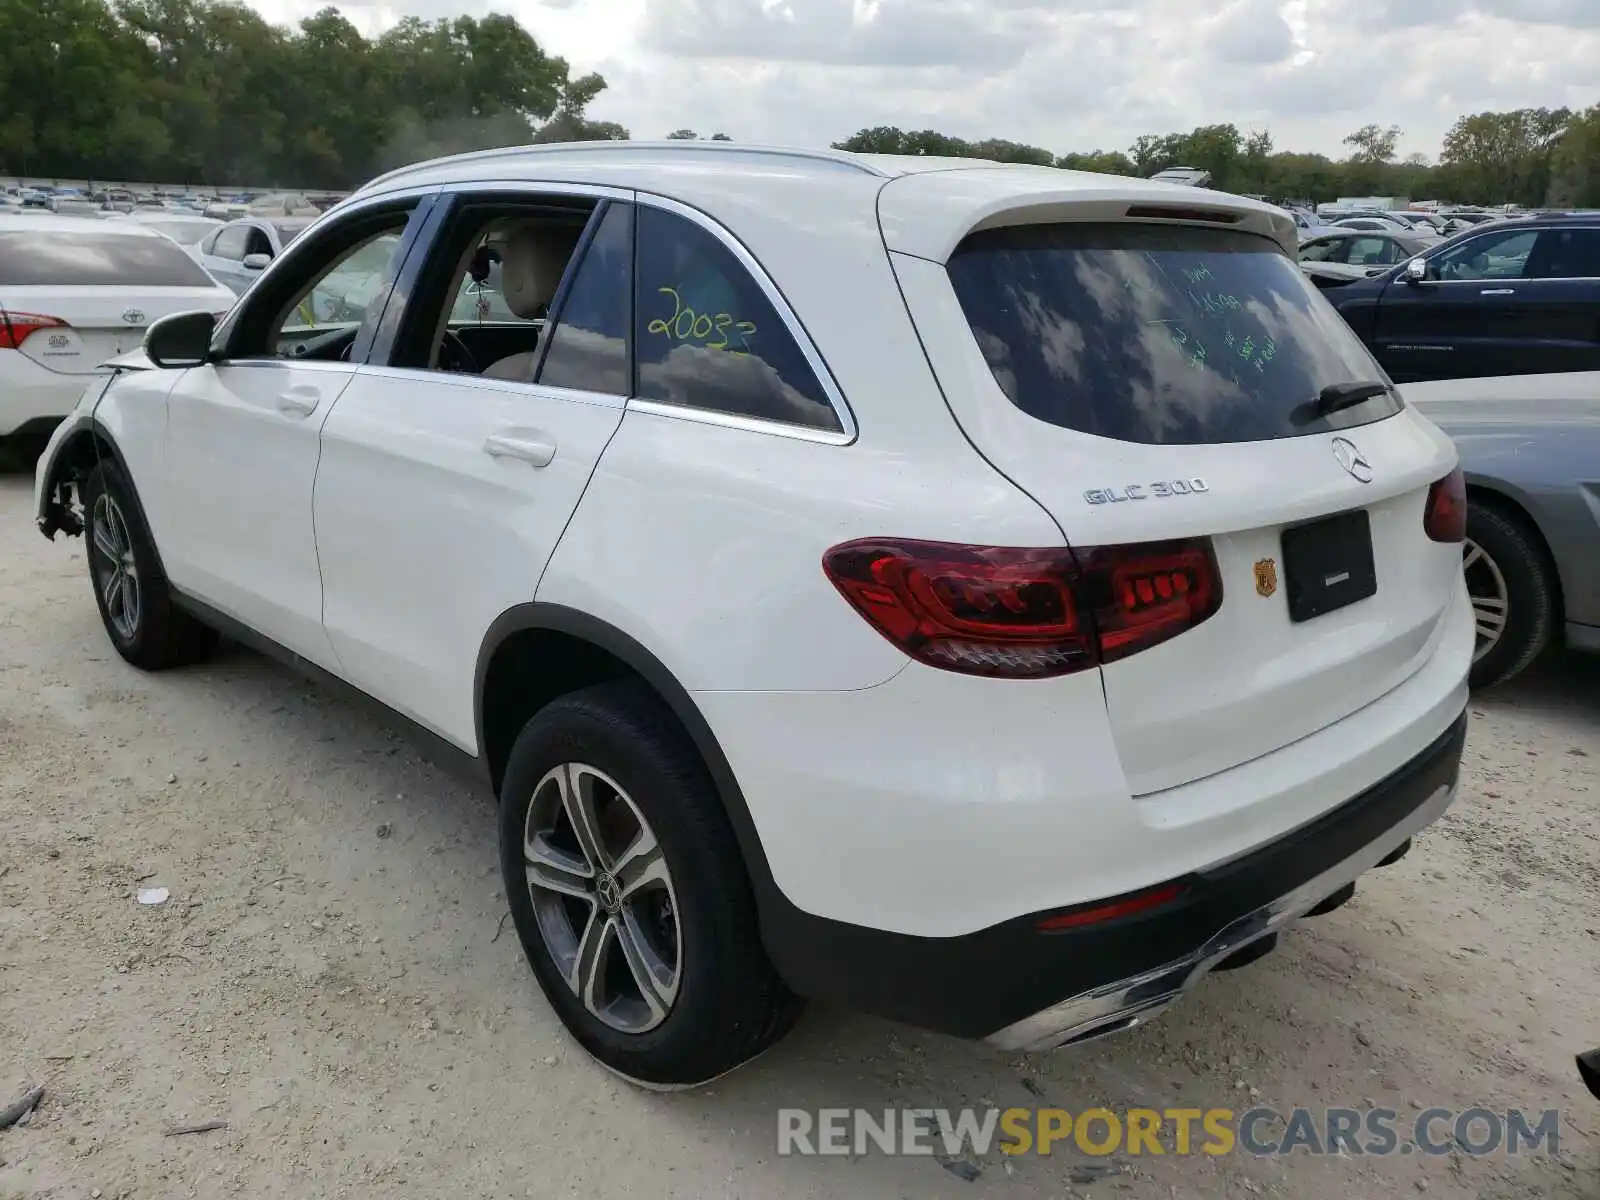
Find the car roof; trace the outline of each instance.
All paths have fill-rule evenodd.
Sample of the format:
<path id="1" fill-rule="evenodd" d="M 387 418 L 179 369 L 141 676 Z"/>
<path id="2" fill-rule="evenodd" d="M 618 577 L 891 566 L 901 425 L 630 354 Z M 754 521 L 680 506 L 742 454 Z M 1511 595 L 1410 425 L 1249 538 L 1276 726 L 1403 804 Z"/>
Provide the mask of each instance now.
<path id="1" fill-rule="evenodd" d="M 529 180 L 608 186 L 654 193 L 711 213 L 737 234 L 762 224 L 770 234 L 818 229 L 818 214 L 879 220 L 889 248 L 943 262 L 968 232 L 993 224 L 1048 219 L 1069 205 L 1075 219 L 1120 219 L 1131 205 L 1160 205 L 1202 214 L 1273 237 L 1291 253 L 1297 243 L 1292 217 L 1274 206 L 1218 192 L 1155 181 L 969 158 L 870 154 L 715 142 L 628 142 L 561 143 L 500 148 L 423 162 L 382 175 L 330 210 L 330 214 L 359 199 L 414 186 Z"/>
<path id="2" fill-rule="evenodd" d="M 95 217 L 48 214 L 26 215 L 15 213 L 0 213 L 0 232 L 45 232 L 72 233 L 109 232 L 116 235 L 159 238 L 164 236 L 135 222 Z"/>

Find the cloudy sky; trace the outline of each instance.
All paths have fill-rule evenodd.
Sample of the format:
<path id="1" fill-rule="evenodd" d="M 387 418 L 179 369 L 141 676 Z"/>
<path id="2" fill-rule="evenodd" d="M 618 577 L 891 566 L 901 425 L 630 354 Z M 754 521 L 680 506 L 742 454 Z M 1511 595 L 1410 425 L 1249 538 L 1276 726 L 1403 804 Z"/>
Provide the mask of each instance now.
<path id="1" fill-rule="evenodd" d="M 375 33 L 402 17 L 509 11 L 576 71 L 600 70 L 611 84 L 590 115 L 621 122 L 637 137 L 659 137 L 680 126 L 750 141 L 824 145 L 872 124 L 932 129 L 972 139 L 995 135 L 1055 150 L 1124 149 L 1137 135 L 1230 120 L 1244 129 L 1270 128 L 1278 148 L 1341 153 L 1341 137 L 1368 122 L 1402 127 L 1401 152 L 1437 156 L 1442 135 L 1459 113 L 1530 106 L 1586 106 L 1600 102 L 1600 0 L 494 0 L 390 0 L 336 5 L 365 33 Z M 295 22 L 328 0 L 247 0 L 276 22 Z"/>

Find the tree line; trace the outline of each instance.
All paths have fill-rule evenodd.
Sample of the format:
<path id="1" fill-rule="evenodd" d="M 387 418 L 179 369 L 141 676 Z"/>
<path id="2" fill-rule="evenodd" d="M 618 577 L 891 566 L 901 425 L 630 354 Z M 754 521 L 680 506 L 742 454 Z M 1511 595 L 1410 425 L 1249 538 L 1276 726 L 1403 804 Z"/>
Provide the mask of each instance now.
<path id="1" fill-rule="evenodd" d="M 1396 196 L 1486 205 L 1512 203 L 1530 207 L 1600 206 L 1600 104 L 1583 111 L 1543 108 L 1464 115 L 1446 132 L 1437 163 L 1420 154 L 1398 159 L 1399 127 L 1364 126 L 1342 140 L 1349 153 L 1339 160 L 1321 154 L 1278 151 L 1268 130 L 1242 131 L 1232 123 L 1202 126 L 1185 133 L 1140 136 L 1127 150 L 1056 154 L 1043 148 L 997 139 L 967 141 L 930 130 L 906 131 L 893 127 L 865 128 L 834 147 L 861 152 L 972 157 L 1142 177 L 1176 165 L 1209 171 L 1213 188 L 1283 201 L 1322 203 L 1343 196 Z"/>
<path id="2" fill-rule="evenodd" d="M 337 9 L 326 8 L 291 28 L 276 26 L 233 0 L 0 0 L 0 104 L 0 171 L 19 176 L 150 180 L 214 187 L 257 185 L 345 189 L 397 165 L 442 154 L 509 144 L 629 137 L 619 124 L 590 120 L 586 110 L 607 84 L 599 74 L 575 76 L 510 15 L 494 14 L 425 21 L 411 16 L 375 38 L 364 37 Z M 970 156 L 1142 176 L 1176 164 L 1208 170 L 1216 188 L 1282 199 L 1320 202 L 1341 195 L 1396 194 L 1481 203 L 1600 205 L 1600 109 L 1538 109 L 1463 116 L 1446 136 L 1436 164 L 1418 156 L 1397 162 L 1398 128 L 1365 127 L 1346 138 L 1346 158 L 1278 151 L 1269 132 L 1222 124 L 1137 139 L 1128 149 L 1064 154 L 1001 139 L 967 141 L 929 130 L 863 129 L 836 146 L 862 151 Z M 696 138 L 694 130 L 677 129 L 668 138 Z"/>
<path id="3" fill-rule="evenodd" d="M 291 29 L 274 26 L 243 4 L 208 0 L 0 0 L 0 106 L 0 167 L 12 175 L 164 181 L 194 185 L 270 185 L 345 189 L 396 165 L 443 153 L 522 142 L 628 137 L 619 125 L 588 120 L 584 110 L 607 85 L 597 74 L 573 77 L 565 60 L 547 54 L 517 21 L 508 15 L 463 16 L 428 22 L 409 17 L 373 40 L 364 37 L 337 9 L 326 8 Z"/>

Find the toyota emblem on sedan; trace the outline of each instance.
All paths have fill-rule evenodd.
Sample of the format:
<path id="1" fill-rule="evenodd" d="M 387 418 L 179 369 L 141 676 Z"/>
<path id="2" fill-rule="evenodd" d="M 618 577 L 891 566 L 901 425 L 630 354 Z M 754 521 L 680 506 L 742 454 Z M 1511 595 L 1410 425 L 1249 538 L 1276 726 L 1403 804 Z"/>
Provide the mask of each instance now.
<path id="1" fill-rule="evenodd" d="M 121 313 L 121 318 L 127 323 L 131 325 L 137 325 L 144 322 L 146 314 L 141 310 L 131 308 Z"/>
<path id="2" fill-rule="evenodd" d="M 1339 465 L 1357 481 L 1364 484 L 1371 482 L 1374 473 L 1371 464 L 1351 441 L 1342 437 L 1335 437 L 1332 442 L 1332 451 Z"/>

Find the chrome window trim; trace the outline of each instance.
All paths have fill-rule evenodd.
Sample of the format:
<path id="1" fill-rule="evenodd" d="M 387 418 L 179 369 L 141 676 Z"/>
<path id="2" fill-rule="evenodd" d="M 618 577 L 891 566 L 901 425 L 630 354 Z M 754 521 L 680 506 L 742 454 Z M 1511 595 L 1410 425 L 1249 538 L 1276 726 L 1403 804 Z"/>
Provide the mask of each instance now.
<path id="1" fill-rule="evenodd" d="M 713 410 L 673 404 L 634 397 L 627 400 L 626 407 L 630 411 L 755 433 L 774 435 L 799 440 L 837 446 L 850 445 L 855 439 L 854 432 L 827 429 L 749 417 Z"/>
<path id="2" fill-rule="evenodd" d="M 857 423 L 834 377 L 796 313 L 765 268 L 734 234 L 702 210 L 664 196 L 642 191 L 636 193 L 636 203 L 680 216 L 711 234 L 735 257 L 761 290 L 801 352 L 839 421 L 840 429 L 831 430 L 795 423 L 770 421 L 684 405 L 676 405 L 634 397 L 629 400 L 630 409 L 756 432 L 768 433 L 837 445 L 850 444 L 858 435 Z"/>
<path id="3" fill-rule="evenodd" d="M 597 199 L 603 198 L 629 202 L 633 201 L 635 194 L 632 189 L 608 185 L 520 179 L 477 179 L 435 185 L 420 190 L 430 190 L 453 196 L 470 196 L 477 193 L 492 194 L 507 194 L 524 193 L 536 195 L 561 195 Z M 392 197 L 417 188 L 413 185 L 378 194 L 374 196 Z"/>

